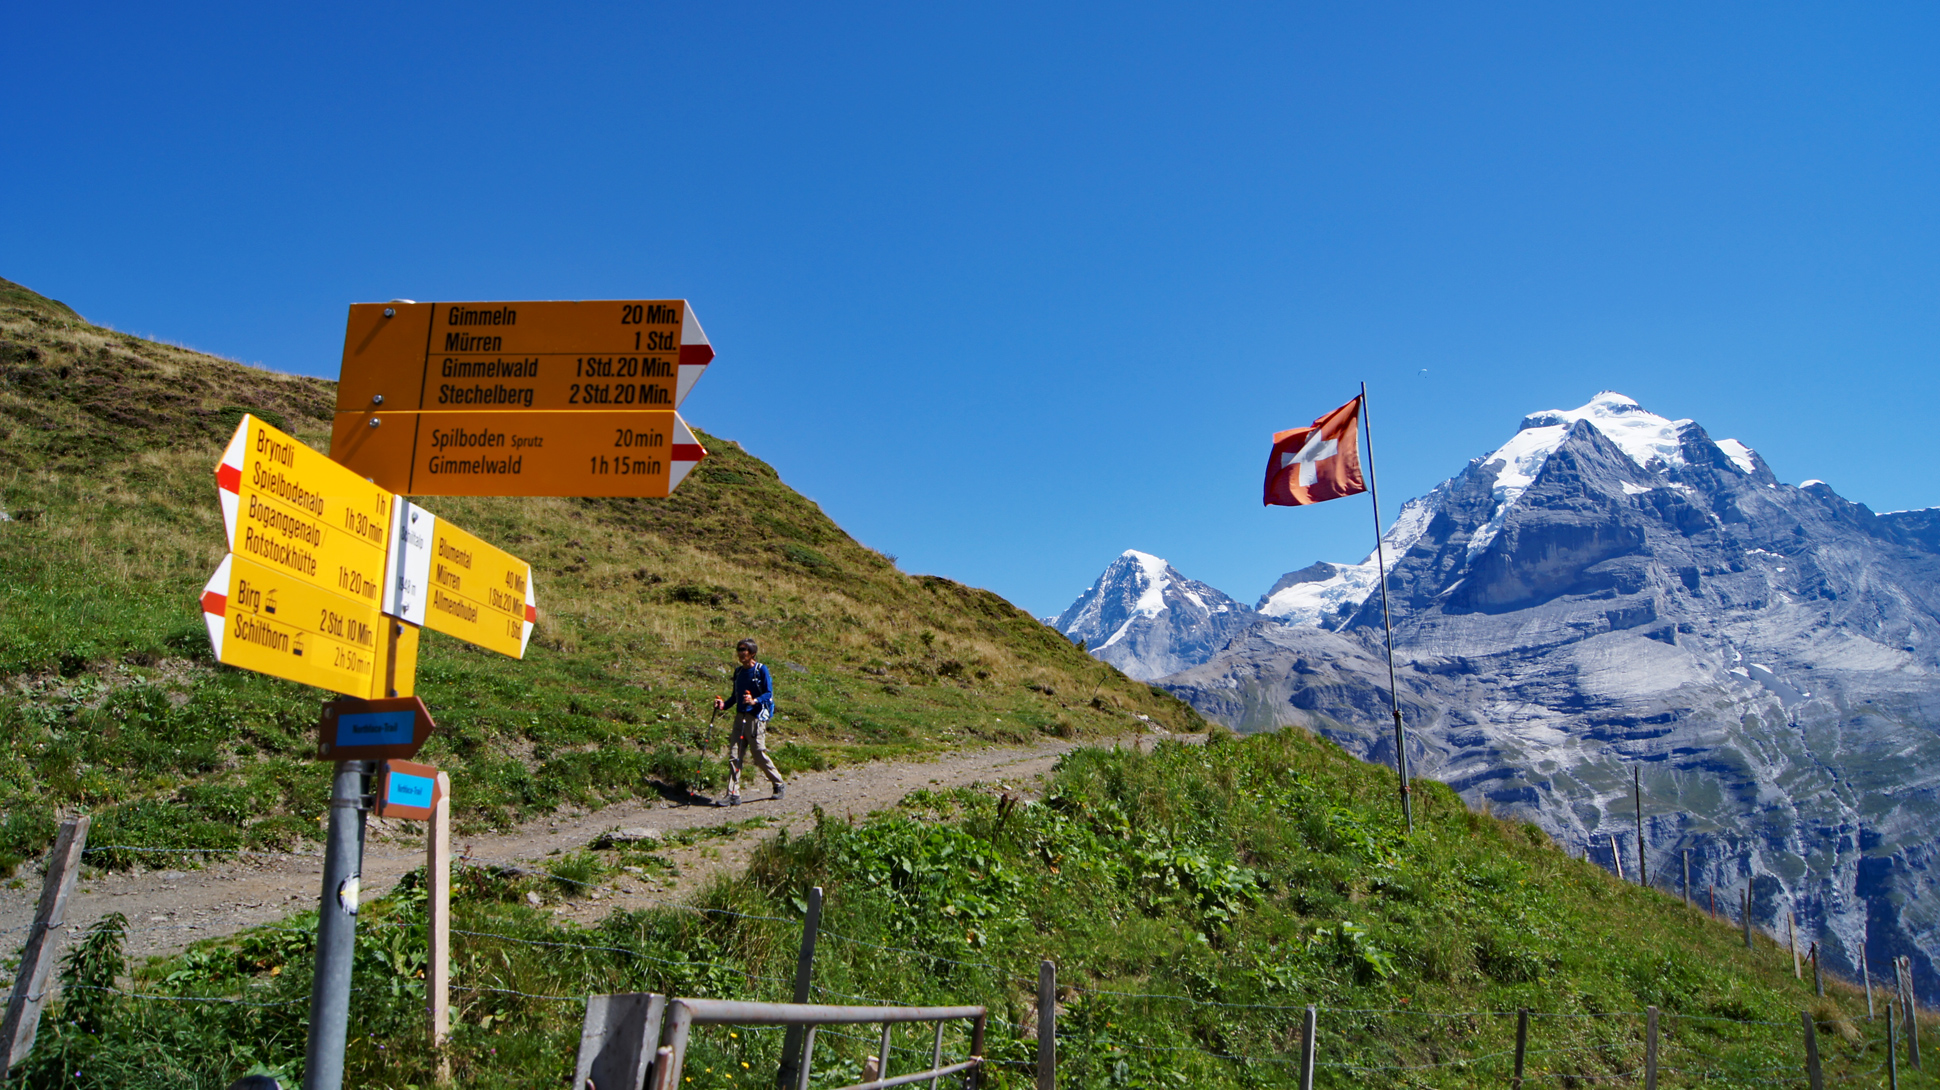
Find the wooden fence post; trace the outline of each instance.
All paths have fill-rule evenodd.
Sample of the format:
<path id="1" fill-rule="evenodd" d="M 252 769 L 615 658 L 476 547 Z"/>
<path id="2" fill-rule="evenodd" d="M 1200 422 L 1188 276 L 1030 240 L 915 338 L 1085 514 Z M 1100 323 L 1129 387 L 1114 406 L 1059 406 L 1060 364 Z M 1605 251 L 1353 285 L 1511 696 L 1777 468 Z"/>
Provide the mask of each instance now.
<path id="1" fill-rule="evenodd" d="M 1886 1045 L 1887 1057 L 1888 1083 L 1889 1090 L 1897 1090 L 1897 1058 L 1894 1028 L 1894 1004 L 1888 1003 L 1887 1010 Z"/>
<path id="2" fill-rule="evenodd" d="M 1056 968 L 1050 959 L 1041 960 L 1038 988 L 1037 1063 L 1036 1090 L 1056 1090 Z"/>
<path id="3" fill-rule="evenodd" d="M 450 918 L 450 776 L 441 770 L 437 775 L 437 797 L 426 830 L 426 881 L 429 919 L 428 923 L 429 957 L 426 975 L 427 1000 L 432 1048 L 440 1054 L 437 1069 L 438 1082 L 450 1081 L 450 1060 L 441 1053 L 450 1035 L 450 982 L 449 959 Z"/>
<path id="4" fill-rule="evenodd" d="M 1683 899 L 1686 907 L 1690 907 L 1691 903 L 1689 850 L 1685 849 L 1681 851 L 1682 861 L 1682 883 Z"/>
<path id="5" fill-rule="evenodd" d="M 1905 1024 L 1908 1043 L 1910 1064 L 1917 1070 L 1922 1070 L 1920 1054 L 1916 1002 L 1910 956 L 1902 956 L 1899 961 L 1903 985 Z"/>
<path id="6" fill-rule="evenodd" d="M 1709 905 L 1709 912 L 1714 921 L 1717 917 L 1716 901 L 1715 892 L 1715 884 L 1708 885 Z"/>
<path id="7" fill-rule="evenodd" d="M 0 1066 L 0 1077 L 29 1055 L 35 1040 L 57 946 L 66 923 L 66 908 L 79 873 L 91 819 L 84 815 L 64 822 L 46 861 L 46 873 L 35 917 L 18 968 L 16 979 L 0 1030 L 0 1043 L 6 1049 L 4 1066 Z"/>
<path id="8" fill-rule="evenodd" d="M 1646 1016 L 1645 1085 L 1645 1090 L 1656 1090 L 1658 1069 L 1659 1007 L 1652 1005 L 1647 1007 Z"/>
<path id="9" fill-rule="evenodd" d="M 1299 1077 L 1299 1090 L 1313 1090 L 1313 1084 L 1316 1056 L 1317 1011 L 1315 1006 L 1309 1004 L 1305 1009 L 1303 1027 L 1301 1061 Z"/>
<path id="10" fill-rule="evenodd" d="M 1814 940 L 1811 944 L 1810 957 L 1814 971 L 1815 983 L 1815 994 L 1820 997 L 1825 995 L 1819 943 Z"/>
<path id="11" fill-rule="evenodd" d="M 1859 949 L 1859 956 L 1863 985 L 1865 989 L 1868 1007 L 1868 1020 L 1872 1021 L 1875 1017 L 1874 1000 L 1867 957 L 1866 945 L 1862 942 Z"/>
<path id="12" fill-rule="evenodd" d="M 1824 1090 L 1823 1079 L 1817 1047 L 1816 1026 L 1809 1011 L 1801 1013 L 1804 1036 L 1807 1072 L 1810 1090 Z"/>
<path id="13" fill-rule="evenodd" d="M 1752 928 L 1751 909 L 1751 887 L 1748 882 L 1743 895 L 1742 908 L 1742 918 L 1745 946 L 1749 950 L 1754 948 Z"/>
<path id="14" fill-rule="evenodd" d="M 1514 1071 L 1510 1090 L 1522 1090 L 1524 1076 L 1529 1015 L 1528 1008 L 1518 1008 L 1518 1014 L 1514 1060 Z"/>
<path id="15" fill-rule="evenodd" d="M 809 1002 L 814 953 L 823 905 L 823 889 L 818 886 L 810 889 L 804 921 L 792 1000 L 796 1005 Z M 800 1077 L 805 1039 L 803 1026 L 791 1024 L 786 1031 L 777 1082 L 778 1090 L 793 1090 Z"/>
<path id="16" fill-rule="evenodd" d="M 1609 836 L 1616 877 L 1621 881 L 1625 879 L 1622 863 L 1620 847 L 1614 833 Z"/>
<path id="17" fill-rule="evenodd" d="M 1802 969 L 1799 950 L 1796 944 L 1796 930 L 1794 912 L 1788 909 L 1786 916 L 1788 946 L 1790 950 L 1794 968 L 1795 979 L 1802 979 Z"/>

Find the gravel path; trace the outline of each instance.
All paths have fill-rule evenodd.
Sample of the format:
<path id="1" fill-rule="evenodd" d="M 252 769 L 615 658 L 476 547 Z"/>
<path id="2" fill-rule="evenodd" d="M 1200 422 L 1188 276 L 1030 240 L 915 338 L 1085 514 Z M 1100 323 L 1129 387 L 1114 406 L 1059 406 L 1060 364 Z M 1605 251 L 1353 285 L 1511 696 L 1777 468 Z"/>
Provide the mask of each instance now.
<path id="1" fill-rule="evenodd" d="M 684 847 L 669 845 L 657 853 L 675 864 L 677 877 L 619 874 L 585 897 L 571 899 L 551 909 L 560 917 L 585 922 L 601 918 L 617 907 L 636 908 L 683 895 L 720 870 L 738 870 L 760 842 L 786 827 L 793 835 L 811 827 L 816 805 L 832 816 L 861 816 L 890 807 L 917 788 L 985 784 L 1031 792 L 1074 743 L 1048 742 L 1036 746 L 951 753 L 926 762 L 878 763 L 796 775 L 782 801 L 771 800 L 758 772 L 738 808 L 635 799 L 596 811 L 562 810 L 502 834 L 454 837 L 454 851 L 475 861 L 543 866 L 548 855 L 582 849 L 609 829 L 643 827 L 665 834 L 689 828 L 770 819 L 768 825 Z M 197 868 L 84 873 L 69 912 L 77 933 L 106 912 L 120 911 L 131 921 L 126 950 L 134 959 L 179 950 L 195 941 L 277 921 L 316 902 L 321 878 L 321 846 L 312 854 L 245 856 Z M 424 862 L 421 824 L 372 818 L 362 875 L 366 901 L 388 892 L 399 877 Z M 20 871 L 16 888 L 0 889 L 0 951 L 16 953 L 34 916 L 40 874 L 30 865 Z"/>

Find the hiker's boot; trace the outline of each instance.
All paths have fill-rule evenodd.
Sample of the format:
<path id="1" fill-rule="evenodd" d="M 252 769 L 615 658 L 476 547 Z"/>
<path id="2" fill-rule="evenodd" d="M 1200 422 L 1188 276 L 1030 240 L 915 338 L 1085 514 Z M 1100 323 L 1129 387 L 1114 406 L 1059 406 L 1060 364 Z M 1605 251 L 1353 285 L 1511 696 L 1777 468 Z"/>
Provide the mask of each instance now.
<path id="1" fill-rule="evenodd" d="M 776 800 L 780 800 L 784 798 L 785 792 L 785 784 L 778 783 L 774 785 L 772 798 Z"/>
<path id="2" fill-rule="evenodd" d="M 740 799 L 738 794 L 730 794 L 728 797 L 728 806 L 733 807 L 740 805 Z"/>

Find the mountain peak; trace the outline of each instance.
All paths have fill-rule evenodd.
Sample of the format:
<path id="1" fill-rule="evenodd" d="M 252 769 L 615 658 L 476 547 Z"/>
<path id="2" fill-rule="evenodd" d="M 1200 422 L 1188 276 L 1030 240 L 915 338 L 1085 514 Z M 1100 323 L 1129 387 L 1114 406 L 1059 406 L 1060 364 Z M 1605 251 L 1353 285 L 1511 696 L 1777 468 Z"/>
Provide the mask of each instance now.
<path id="1" fill-rule="evenodd" d="M 1205 660 L 1258 617 L 1255 612 L 1207 584 L 1186 578 L 1161 557 L 1128 548 L 1108 565 L 1091 587 L 1060 615 L 1047 622 L 1071 639 L 1084 641 L 1094 654 L 1135 678 L 1148 680 Z"/>
<path id="2" fill-rule="evenodd" d="M 1505 465 L 1497 479 L 1497 489 L 1525 489 L 1533 480 L 1547 458 L 1566 439 L 1571 427 L 1581 420 L 1591 423 L 1642 468 L 1683 464 L 1680 435 L 1692 420 L 1671 420 L 1647 411 L 1631 397 L 1612 391 L 1602 391 L 1581 407 L 1569 410 L 1549 409 L 1527 415 L 1512 439 L 1481 461 L 1485 465 L 1501 460 Z"/>
<path id="3" fill-rule="evenodd" d="M 1389 699 L 1402 702 L 1416 773 L 1445 781 L 1471 803 L 1530 820 L 1574 846 L 1637 833 L 1631 775 L 1639 773 L 1652 869 L 1687 858 L 1696 884 L 1760 875 L 1753 914 L 1761 923 L 1798 904 L 1800 926 L 1833 964 L 1855 967 L 1861 950 L 1906 949 L 1918 966 L 1922 994 L 1940 994 L 1940 930 L 1900 906 L 1935 901 L 1940 875 L 1931 862 L 1940 756 L 1929 729 L 1940 691 L 1940 513 L 1876 515 L 1817 480 L 1785 486 L 1745 443 L 1712 439 L 1698 423 L 1654 414 L 1629 397 L 1606 390 L 1579 408 L 1532 413 L 1508 442 L 1447 480 L 1413 514 L 1433 513 L 1405 549 L 1389 547 L 1386 603 L 1373 564 L 1308 568 L 1280 579 L 1259 612 L 1283 623 L 1254 625 L 1206 662 L 1157 683 L 1238 730 L 1303 725 L 1373 760 L 1393 759 Z M 1392 677 L 1384 654 L 1390 620 L 1397 663 Z"/>

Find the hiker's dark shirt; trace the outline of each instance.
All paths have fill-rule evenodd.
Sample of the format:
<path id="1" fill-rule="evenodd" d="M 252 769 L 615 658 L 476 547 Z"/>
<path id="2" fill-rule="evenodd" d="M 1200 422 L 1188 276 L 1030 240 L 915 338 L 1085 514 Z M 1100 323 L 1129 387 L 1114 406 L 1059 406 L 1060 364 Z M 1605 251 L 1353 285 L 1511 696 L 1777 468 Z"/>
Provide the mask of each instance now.
<path id="1" fill-rule="evenodd" d="M 766 666 L 758 661 L 738 668 L 733 677 L 732 689 L 727 699 L 728 706 L 738 711 L 748 708 L 743 702 L 743 694 L 752 692 L 754 699 L 755 714 L 767 713 L 771 715 L 774 707 L 771 676 Z"/>

